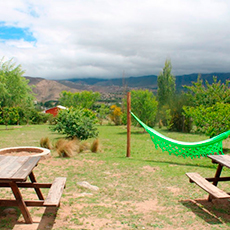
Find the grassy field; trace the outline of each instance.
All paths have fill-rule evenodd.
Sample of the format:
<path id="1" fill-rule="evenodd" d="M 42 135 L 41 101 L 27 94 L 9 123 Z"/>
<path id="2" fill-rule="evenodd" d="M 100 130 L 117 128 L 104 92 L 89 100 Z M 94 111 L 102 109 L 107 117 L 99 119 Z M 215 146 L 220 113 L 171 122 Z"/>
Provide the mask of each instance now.
<path id="1" fill-rule="evenodd" d="M 67 185 L 62 197 L 60 209 L 56 210 L 49 208 L 29 208 L 35 223 L 29 226 L 23 225 L 24 221 L 18 210 L 15 214 L 4 214 L 5 208 L 1 208 L 0 217 L 0 229 L 230 229 L 230 207 L 229 200 L 208 202 L 206 193 L 196 185 L 189 183 L 186 172 L 197 172 L 206 177 L 214 176 L 216 167 L 208 158 L 194 159 L 172 156 L 160 150 L 156 150 L 148 134 L 144 133 L 143 129 L 132 127 L 131 138 L 131 157 L 126 159 L 126 126 L 98 126 L 99 130 L 100 151 L 96 153 L 87 152 L 78 154 L 70 158 L 60 158 L 53 150 L 51 158 L 41 161 L 35 169 L 35 173 L 39 182 L 51 182 L 56 176 L 67 176 Z M 54 143 L 61 135 L 52 133 L 46 125 L 37 126 L 22 126 L 12 127 L 8 130 L 0 126 L 0 148 L 12 146 L 39 146 L 39 142 L 42 137 L 48 137 Z M 206 139 L 207 137 L 198 135 L 173 133 L 161 130 L 163 134 L 175 139 L 185 141 L 197 141 Z M 100 190 L 94 191 L 80 187 L 77 182 L 86 181 L 92 185 L 97 186 Z M 1 188 L 1 198 L 12 197 L 9 190 Z M 33 191 L 23 189 L 22 191 L 25 197 L 33 198 Z M 219 187 L 229 192 L 229 182 L 221 183 Z M 228 170 L 224 169 L 223 174 L 229 174 Z M 223 144 L 228 147 L 229 143 L 227 141 Z M 88 140 L 90 143 L 94 140 Z"/>

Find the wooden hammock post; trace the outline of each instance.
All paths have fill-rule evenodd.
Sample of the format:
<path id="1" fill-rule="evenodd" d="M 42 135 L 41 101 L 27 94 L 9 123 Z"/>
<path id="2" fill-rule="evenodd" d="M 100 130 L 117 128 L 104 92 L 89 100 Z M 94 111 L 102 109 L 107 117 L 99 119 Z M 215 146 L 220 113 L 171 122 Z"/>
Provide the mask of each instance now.
<path id="1" fill-rule="evenodd" d="M 130 115 L 131 107 L 131 95 L 129 91 L 127 94 L 127 152 L 126 157 L 130 157 L 130 147 L 131 131 L 131 113 Z"/>

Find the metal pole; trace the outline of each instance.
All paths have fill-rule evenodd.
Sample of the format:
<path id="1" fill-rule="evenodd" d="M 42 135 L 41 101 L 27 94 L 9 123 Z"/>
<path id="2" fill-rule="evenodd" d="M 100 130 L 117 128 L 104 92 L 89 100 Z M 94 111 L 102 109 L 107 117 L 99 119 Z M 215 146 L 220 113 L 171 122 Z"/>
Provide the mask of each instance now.
<path id="1" fill-rule="evenodd" d="M 130 157 L 130 147 L 131 131 L 131 113 L 130 115 L 131 107 L 131 95 L 129 91 L 127 94 L 127 152 L 126 157 Z"/>

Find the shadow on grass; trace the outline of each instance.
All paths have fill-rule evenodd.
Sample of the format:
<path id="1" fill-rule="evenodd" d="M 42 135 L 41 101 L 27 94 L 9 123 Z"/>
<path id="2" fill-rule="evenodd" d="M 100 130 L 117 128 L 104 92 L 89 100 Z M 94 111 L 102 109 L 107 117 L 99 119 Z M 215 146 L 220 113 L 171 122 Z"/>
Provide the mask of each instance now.
<path id="1" fill-rule="evenodd" d="M 218 224 L 229 223 L 230 221 L 230 208 L 229 201 L 227 200 L 214 200 L 210 202 L 206 199 L 200 199 L 198 200 L 184 200 L 180 201 L 184 206 L 192 211 L 195 215 L 199 217 L 205 221 L 209 224 L 213 225 Z"/>
<path id="2" fill-rule="evenodd" d="M 54 207 L 48 207 L 46 208 L 41 220 L 37 229 L 41 230 L 45 229 L 43 230 L 48 229 L 53 229 L 53 225 L 54 225 L 57 214 L 58 208 Z"/>
<path id="3" fill-rule="evenodd" d="M 144 129 L 143 131 L 131 131 L 131 135 L 144 135 L 148 134 L 148 131 L 147 133 Z M 123 131 L 125 132 L 120 132 L 117 134 L 122 135 L 127 135 L 127 131 Z"/>
<path id="4" fill-rule="evenodd" d="M 145 162 L 147 162 L 161 164 L 167 164 L 181 166 L 198 167 L 204 168 L 208 168 L 212 169 L 216 167 L 213 163 L 213 165 L 204 165 L 188 163 L 187 162 L 185 163 L 171 161 L 157 160 L 151 160 L 139 159 L 132 157 L 129 158 L 125 157 L 115 157 L 117 158 L 126 160 L 125 159 L 136 161 Z"/>
<path id="5" fill-rule="evenodd" d="M 0 207 L 0 229 L 13 229 L 15 224 L 18 222 L 19 217 L 21 214 L 19 208 L 15 207 Z"/>
<path id="6" fill-rule="evenodd" d="M 6 128 L 8 129 L 4 128 L 6 129 L 0 129 L 0 131 L 10 131 L 15 129 L 13 128 Z"/>
<path id="7" fill-rule="evenodd" d="M 12 209 L 16 211 L 15 212 L 6 214 L 4 214 L 3 210 L 7 208 L 2 207 L 1 210 L 2 208 L 0 219 L 0 229 L 21 229 L 25 227 L 25 229 L 30 229 L 46 230 L 53 229 L 53 225 L 54 225 L 57 214 L 58 208 L 54 207 L 47 207 L 44 212 L 40 221 L 39 222 L 34 220 L 33 220 L 33 224 L 26 224 L 24 219 L 22 216 L 22 220 L 19 220 L 19 218 L 21 215 L 21 214 L 20 210 L 16 207 L 15 207 Z M 31 215 L 32 219 L 33 219 L 34 219 L 33 215 Z"/>
<path id="8" fill-rule="evenodd" d="M 230 153 L 230 149 L 228 148 L 223 148 L 224 155 L 225 154 L 229 154 Z"/>

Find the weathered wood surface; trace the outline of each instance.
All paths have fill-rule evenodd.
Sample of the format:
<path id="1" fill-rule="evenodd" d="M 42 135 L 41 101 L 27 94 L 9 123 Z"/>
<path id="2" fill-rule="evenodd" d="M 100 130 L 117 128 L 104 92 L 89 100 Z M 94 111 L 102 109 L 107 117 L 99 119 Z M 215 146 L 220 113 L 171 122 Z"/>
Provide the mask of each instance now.
<path id="1" fill-rule="evenodd" d="M 66 182 L 66 178 L 64 177 L 57 177 L 52 184 L 48 194 L 47 197 L 44 202 L 44 206 L 50 206 L 55 207 L 59 206 L 61 197 L 64 189 L 65 187 Z"/>
<path id="2" fill-rule="evenodd" d="M 212 184 L 207 180 L 197 173 L 186 173 L 186 175 L 190 178 L 190 182 L 192 182 L 196 183 L 196 184 L 207 192 L 214 197 L 218 199 L 223 199 L 230 198 L 230 195 L 229 195 L 225 192 L 220 189 L 214 185 Z"/>
<path id="3" fill-rule="evenodd" d="M 225 166 L 229 168 L 230 168 L 230 155 L 208 155 L 209 158 L 212 159 L 213 162 L 220 164 L 223 166 Z"/>
<path id="4" fill-rule="evenodd" d="M 31 172 L 33 169 L 37 164 L 40 159 L 40 157 L 19 156 L 0 156 L 0 181 L 25 181 L 27 177 Z"/>
<path id="5" fill-rule="evenodd" d="M 0 156 L 0 187 L 11 187 L 12 192 L 15 196 L 15 200 L 8 200 L 0 199 L 0 205 L 11 206 L 17 206 L 19 207 L 26 222 L 27 223 L 33 223 L 31 216 L 26 206 L 36 206 L 51 207 L 55 207 L 59 206 L 61 197 L 66 183 L 66 177 L 59 177 L 55 179 L 53 183 L 38 183 L 32 171 L 39 161 L 41 157 L 19 156 Z M 30 188 L 34 188 L 35 191 L 39 199 L 38 201 L 31 201 L 23 200 L 19 187 Z M 45 200 L 41 191 L 40 188 L 50 188 L 47 198 Z M 28 175 L 31 182 L 26 182 Z"/>

